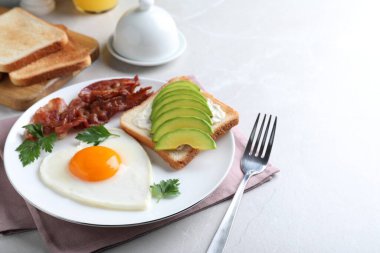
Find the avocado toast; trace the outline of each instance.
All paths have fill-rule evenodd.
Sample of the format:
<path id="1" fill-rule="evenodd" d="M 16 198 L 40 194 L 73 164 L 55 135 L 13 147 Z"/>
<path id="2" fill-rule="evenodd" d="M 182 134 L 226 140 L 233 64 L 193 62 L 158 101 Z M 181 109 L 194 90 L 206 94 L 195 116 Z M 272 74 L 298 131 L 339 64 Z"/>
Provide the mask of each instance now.
<path id="1" fill-rule="evenodd" d="M 234 126 L 238 124 L 239 120 L 238 112 L 198 87 L 189 87 L 181 82 L 193 82 L 189 77 L 181 76 L 172 79 L 141 104 L 126 112 L 122 116 L 120 120 L 121 128 L 140 142 L 157 152 L 173 169 L 180 169 L 184 167 L 198 154 L 200 150 L 214 149 L 216 146 L 214 141 L 228 132 Z M 218 108 L 224 116 L 216 120 L 210 107 Z M 148 118 L 148 124 L 140 124 L 139 122 L 143 117 Z M 201 97 L 193 92 L 187 90 L 194 90 L 200 93 Z M 167 87 L 173 84 L 172 87 Z"/>

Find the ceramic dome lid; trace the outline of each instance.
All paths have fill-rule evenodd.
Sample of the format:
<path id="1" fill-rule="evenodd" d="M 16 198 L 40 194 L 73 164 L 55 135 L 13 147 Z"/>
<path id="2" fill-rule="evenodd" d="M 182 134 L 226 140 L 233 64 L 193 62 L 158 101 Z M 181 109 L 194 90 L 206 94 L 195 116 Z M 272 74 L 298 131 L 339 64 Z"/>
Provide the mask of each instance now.
<path id="1" fill-rule="evenodd" d="M 169 13 L 163 9 L 154 5 L 154 0 L 140 0 L 139 3 L 140 3 L 139 7 L 129 10 L 121 17 L 116 27 L 113 39 L 113 47 L 115 51 L 123 57 L 133 60 L 142 61 L 155 61 L 169 57 L 175 53 L 179 47 L 179 32 L 173 19 Z"/>

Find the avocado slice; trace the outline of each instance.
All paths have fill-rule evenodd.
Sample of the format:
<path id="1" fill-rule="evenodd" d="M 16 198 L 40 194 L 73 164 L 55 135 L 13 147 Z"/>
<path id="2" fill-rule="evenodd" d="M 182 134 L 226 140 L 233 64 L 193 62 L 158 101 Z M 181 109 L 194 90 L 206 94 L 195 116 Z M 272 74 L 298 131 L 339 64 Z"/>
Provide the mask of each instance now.
<path id="1" fill-rule="evenodd" d="M 163 106 L 177 100 L 191 99 L 199 101 L 201 103 L 207 103 L 206 99 L 205 99 L 201 96 L 196 96 L 192 95 L 184 94 L 179 93 L 171 96 L 165 96 L 160 99 L 156 104 L 152 105 L 153 111 L 157 111 Z"/>
<path id="2" fill-rule="evenodd" d="M 173 91 L 169 91 L 167 92 L 158 99 L 154 99 L 153 103 L 151 104 L 154 106 L 160 103 L 162 103 L 160 102 L 168 97 L 169 97 L 181 95 L 191 95 L 200 99 L 201 101 L 202 99 L 205 103 L 207 101 L 205 97 L 198 91 L 197 91 L 190 89 L 174 89 Z"/>
<path id="3" fill-rule="evenodd" d="M 154 133 L 161 124 L 170 119 L 171 119 L 179 117 L 195 117 L 203 120 L 212 125 L 211 117 L 202 111 L 198 109 L 187 107 L 176 107 L 178 108 L 174 108 L 167 111 L 159 117 L 154 121 L 152 123 L 151 129 L 151 133 Z"/>
<path id="4" fill-rule="evenodd" d="M 198 129 L 186 128 L 182 128 L 167 133 L 162 136 L 158 141 L 155 146 L 155 150 L 174 150 L 180 146 L 186 144 L 190 146 L 195 149 L 203 150 L 216 149 L 216 142 L 212 139 L 210 135 Z"/>
<path id="5" fill-rule="evenodd" d="M 201 130 L 206 133 L 210 135 L 213 133 L 212 128 L 210 124 L 209 124 L 205 121 L 201 119 L 193 117 L 179 117 L 172 119 L 168 120 L 161 125 L 154 134 L 152 138 L 154 142 L 156 142 L 165 134 L 172 131 L 182 128 L 192 128 Z"/>
<path id="6" fill-rule="evenodd" d="M 196 91 L 200 91 L 200 87 L 192 82 L 186 80 L 183 80 L 179 81 L 173 82 L 164 87 L 163 90 L 168 90 L 179 87 L 187 87 L 195 90 Z"/>
<path id="7" fill-rule="evenodd" d="M 183 89 L 189 90 L 193 90 L 199 92 L 200 92 L 200 87 L 190 82 L 182 81 L 180 83 L 178 82 L 172 83 L 168 85 L 161 89 L 157 95 L 154 100 L 157 100 L 162 96 L 168 92 L 170 92 L 176 90 L 185 90 Z"/>
<path id="8" fill-rule="evenodd" d="M 158 110 L 153 107 L 152 112 L 150 118 L 152 122 L 156 120 L 160 115 L 171 109 L 178 107 L 190 107 L 198 109 L 204 112 L 211 117 L 212 113 L 210 109 L 207 104 L 203 102 L 199 102 L 198 100 L 190 99 L 181 99 L 179 100 L 175 100 L 170 103 L 164 105 L 159 108 Z"/>
<path id="9" fill-rule="evenodd" d="M 189 87 L 175 87 L 171 89 L 162 89 L 157 95 L 154 99 L 153 103 L 157 102 L 159 99 L 167 93 L 170 92 L 177 92 L 177 94 L 185 90 L 189 90 L 197 92 L 197 91 Z"/>

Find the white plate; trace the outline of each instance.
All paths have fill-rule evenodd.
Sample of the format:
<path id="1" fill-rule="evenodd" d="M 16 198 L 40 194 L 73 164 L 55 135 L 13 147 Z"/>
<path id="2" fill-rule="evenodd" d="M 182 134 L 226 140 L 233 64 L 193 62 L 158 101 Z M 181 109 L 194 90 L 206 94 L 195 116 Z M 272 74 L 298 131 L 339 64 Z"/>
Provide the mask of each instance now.
<path id="1" fill-rule="evenodd" d="M 112 45 L 113 45 L 113 36 L 110 37 L 107 44 L 107 48 L 110 53 L 117 59 L 123 62 L 134 65 L 139 66 L 156 66 L 164 64 L 169 62 L 179 57 L 185 50 L 187 46 L 187 44 L 186 40 L 184 36 L 180 31 L 179 33 L 179 46 L 178 48 L 171 56 L 159 59 L 152 61 L 140 61 L 132 59 L 127 58 L 122 56 L 115 51 Z"/>
<path id="2" fill-rule="evenodd" d="M 15 150 L 22 142 L 23 126 L 28 124 L 35 111 L 54 97 L 61 97 L 67 102 L 74 98 L 82 88 L 98 80 L 91 80 L 68 87 L 55 92 L 37 102 L 31 107 L 16 121 L 7 138 L 4 153 L 4 161 L 6 172 L 11 183 L 18 193 L 26 200 L 34 206 L 44 212 L 61 219 L 76 223 L 100 226 L 129 226 L 142 224 L 163 219 L 176 214 L 192 206 L 203 199 L 215 190 L 223 180 L 227 174 L 231 165 L 235 151 L 233 134 L 229 133 L 217 141 L 217 149 L 209 151 L 202 152 L 188 165 L 184 169 L 177 171 L 172 170 L 159 156 L 149 149 L 145 148 L 151 160 L 153 169 L 153 182 L 158 182 L 163 179 L 178 178 L 180 182 L 180 189 L 181 193 L 178 197 L 171 199 L 164 199 L 157 203 L 153 198 L 149 208 L 144 211 L 121 211 L 99 208 L 85 205 L 64 197 L 44 185 L 37 174 L 42 158 L 24 168 L 18 158 L 18 154 Z M 53 152 L 62 149 L 74 138 L 75 134 L 71 134 L 64 139 L 56 142 Z M 143 86 L 151 86 L 156 90 L 165 82 L 148 79 L 140 78 Z M 118 126 L 120 114 L 116 114 L 106 126 Z M 43 152 L 42 157 L 46 156 Z"/>

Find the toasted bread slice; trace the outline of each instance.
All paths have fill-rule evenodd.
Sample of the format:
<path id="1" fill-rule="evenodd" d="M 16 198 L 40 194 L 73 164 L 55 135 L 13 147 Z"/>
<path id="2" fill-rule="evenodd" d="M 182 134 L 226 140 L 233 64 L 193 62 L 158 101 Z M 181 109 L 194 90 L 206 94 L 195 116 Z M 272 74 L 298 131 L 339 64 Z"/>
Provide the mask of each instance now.
<path id="1" fill-rule="evenodd" d="M 56 27 L 41 19 L 36 17 L 20 8 L 14 8 L 0 15 L 0 72 L 10 72 L 20 68 L 38 59 L 61 49 L 68 41 L 68 37 L 65 31 Z"/>
<path id="2" fill-rule="evenodd" d="M 125 112 L 120 119 L 121 128 L 140 142 L 154 150 L 154 143 L 151 138 L 150 133 L 147 129 L 142 129 L 135 125 L 134 120 L 137 116 L 143 112 L 146 107 L 150 105 L 153 101 L 158 92 L 156 92 L 145 101 L 139 105 Z M 219 105 L 226 114 L 226 116 L 222 122 L 213 124 L 213 133 L 212 138 L 215 140 L 227 133 L 232 127 L 238 124 L 239 120 L 239 115 L 237 111 L 225 104 L 208 93 L 202 90 L 203 95 L 214 103 Z M 171 151 L 155 151 L 174 169 L 178 170 L 186 166 L 199 152 L 199 150 L 194 149 L 187 145 L 186 145 L 179 150 Z M 178 80 L 189 80 L 189 78 L 184 76 L 172 79 L 165 85 Z"/>
<path id="3" fill-rule="evenodd" d="M 62 50 L 58 51 L 29 64 L 24 67 L 9 73 L 10 78 L 13 84 L 19 86 L 24 86 L 47 81 L 58 77 L 65 76 L 76 71 L 83 69 L 91 64 L 91 59 L 90 55 L 94 50 L 94 45 L 97 45 L 96 40 L 87 36 L 68 30 L 69 42 L 64 46 Z"/>

